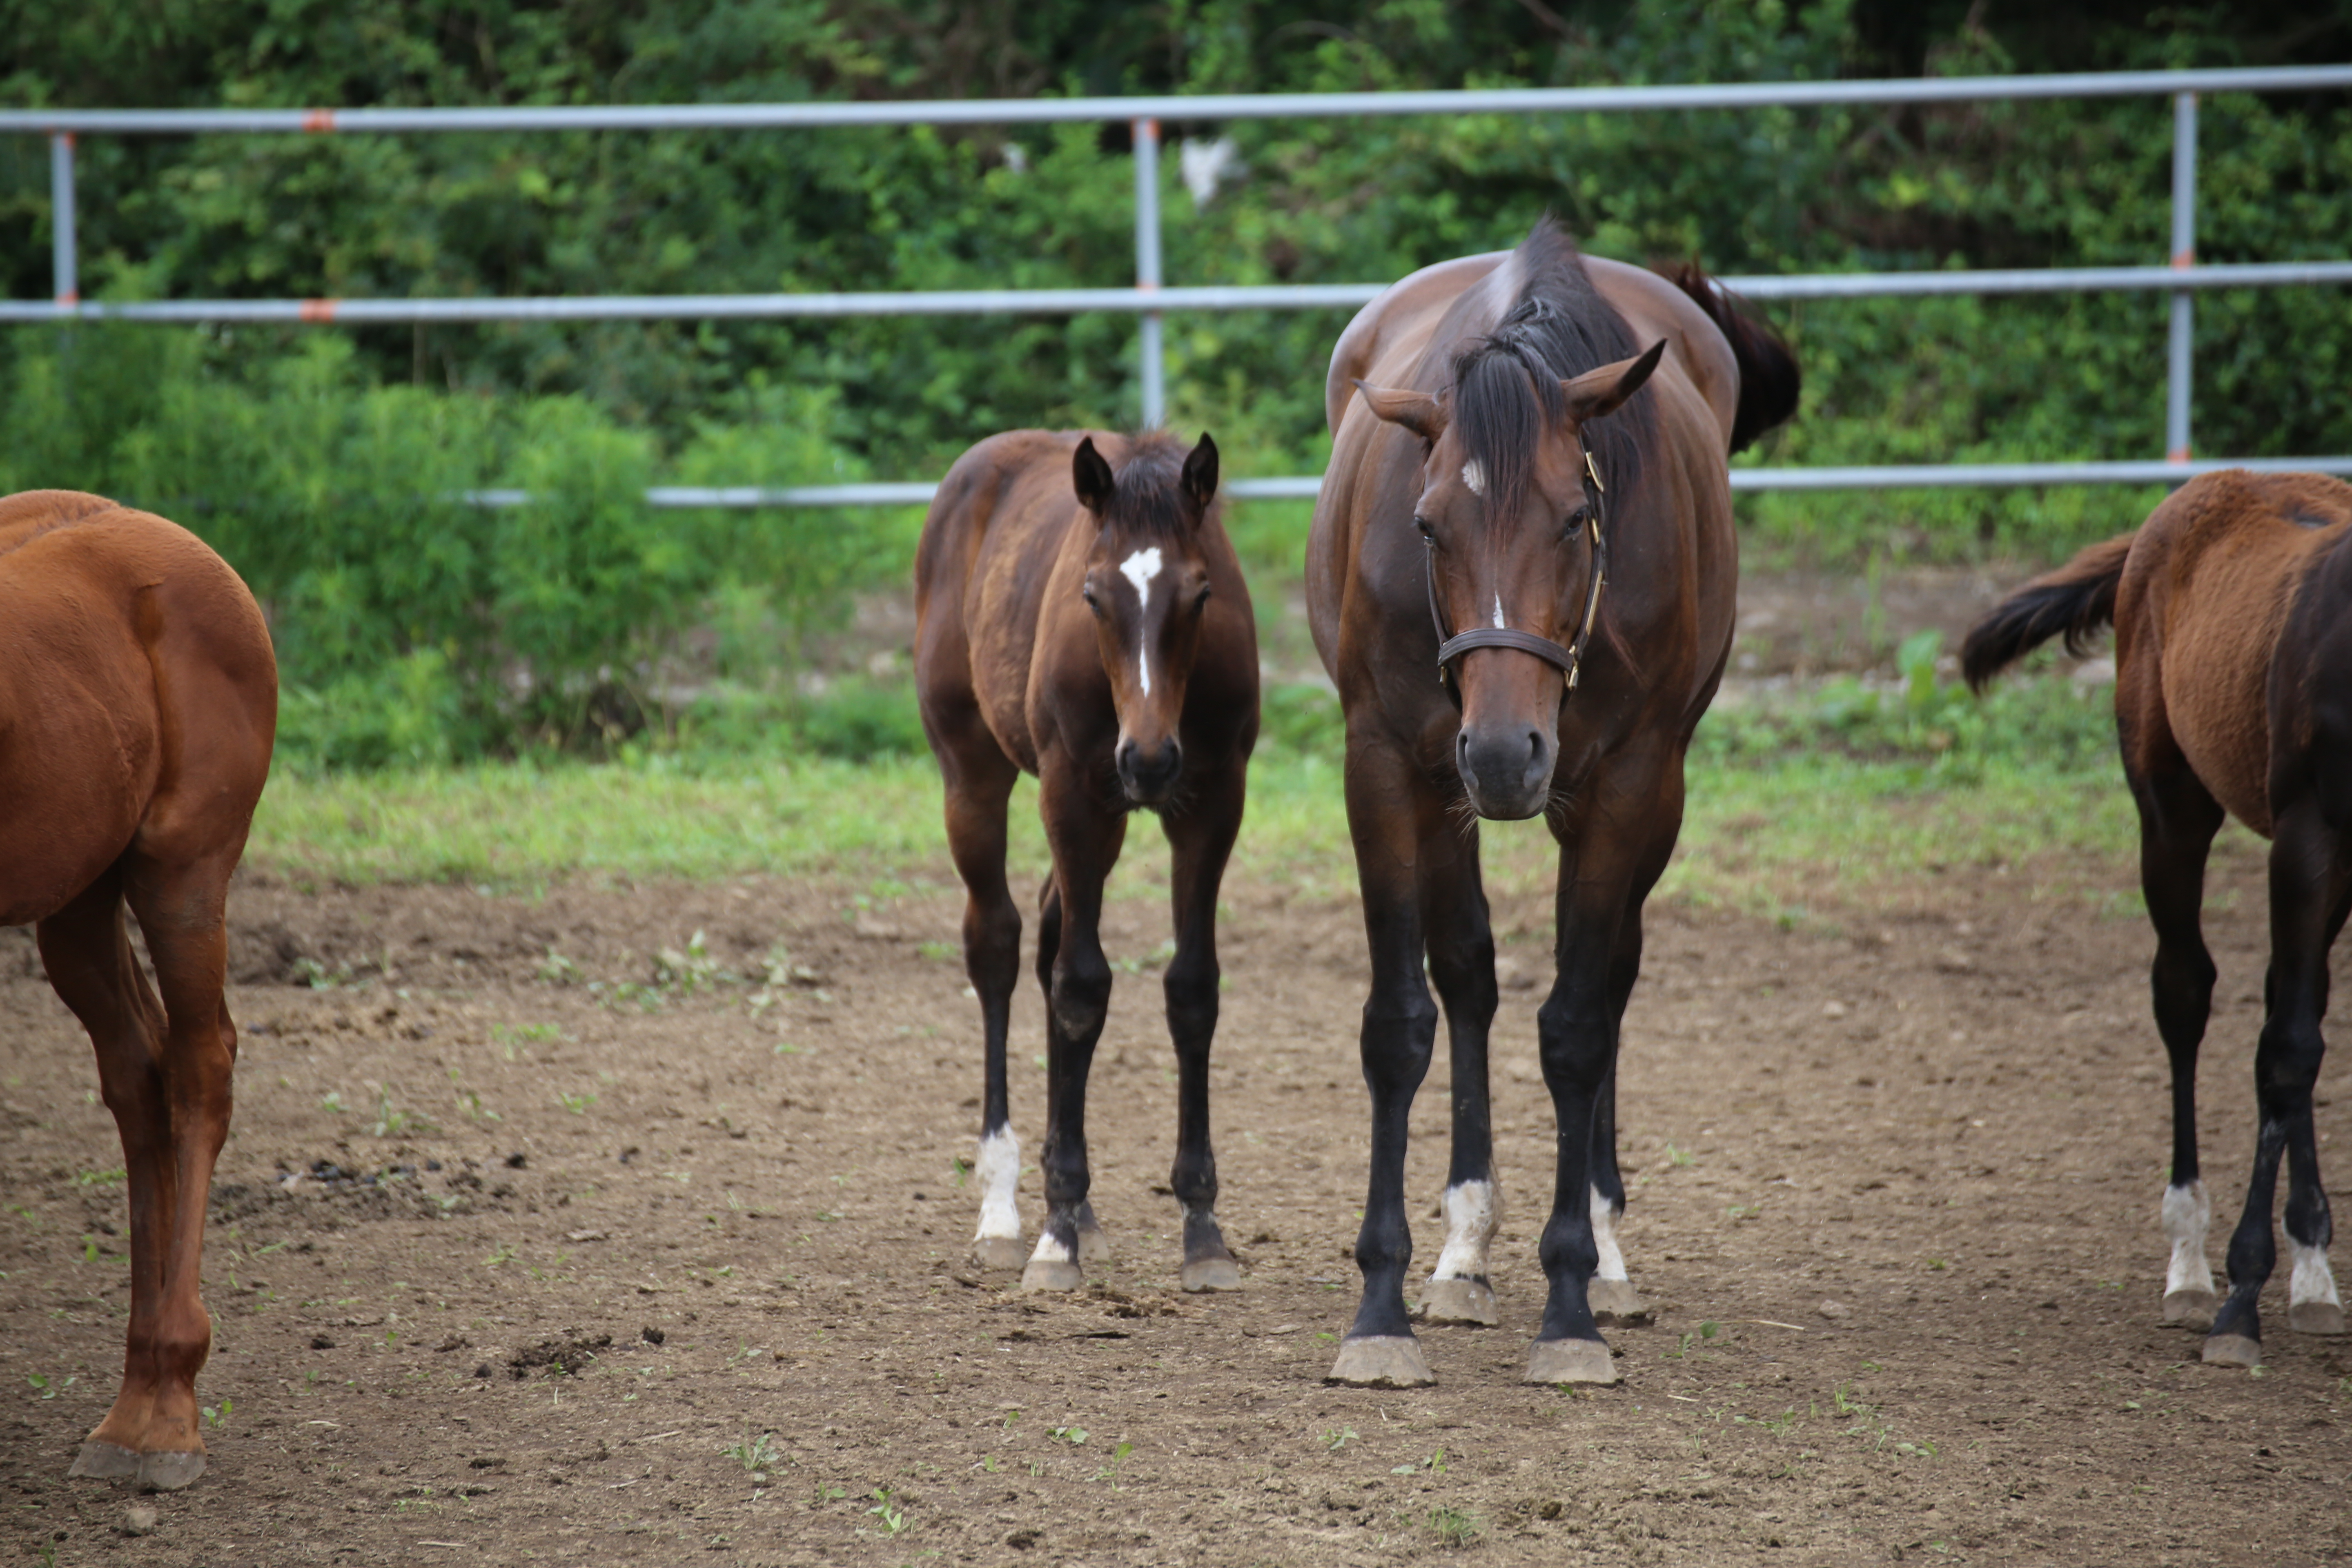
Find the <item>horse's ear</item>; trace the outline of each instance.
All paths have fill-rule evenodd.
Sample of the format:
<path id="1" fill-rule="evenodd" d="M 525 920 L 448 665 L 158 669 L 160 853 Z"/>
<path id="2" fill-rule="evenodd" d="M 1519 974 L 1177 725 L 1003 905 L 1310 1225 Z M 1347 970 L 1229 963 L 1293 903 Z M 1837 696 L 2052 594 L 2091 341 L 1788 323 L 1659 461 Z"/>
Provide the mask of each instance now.
<path id="1" fill-rule="evenodd" d="M 1375 387 L 1357 378 L 1353 383 L 1375 416 L 1382 420 L 1406 428 L 1433 444 L 1446 429 L 1448 418 L 1444 403 L 1434 395 L 1408 390 Z"/>
<path id="2" fill-rule="evenodd" d="M 1219 452 L 1209 433 L 1204 431 L 1198 443 L 1186 458 L 1181 470 L 1181 484 L 1186 494 L 1202 514 L 1206 513 L 1215 496 L 1219 473 Z"/>
<path id="3" fill-rule="evenodd" d="M 1090 436 L 1082 440 L 1073 458 L 1073 482 L 1077 498 L 1083 506 L 1098 516 L 1107 514 L 1115 494 L 1116 481 L 1110 467 L 1096 448 Z"/>
<path id="4" fill-rule="evenodd" d="M 1560 384 L 1567 399 L 1569 419 L 1579 425 L 1605 416 L 1616 410 L 1644 384 L 1659 363 L 1668 341 L 1662 338 L 1640 356 L 1597 368 Z"/>

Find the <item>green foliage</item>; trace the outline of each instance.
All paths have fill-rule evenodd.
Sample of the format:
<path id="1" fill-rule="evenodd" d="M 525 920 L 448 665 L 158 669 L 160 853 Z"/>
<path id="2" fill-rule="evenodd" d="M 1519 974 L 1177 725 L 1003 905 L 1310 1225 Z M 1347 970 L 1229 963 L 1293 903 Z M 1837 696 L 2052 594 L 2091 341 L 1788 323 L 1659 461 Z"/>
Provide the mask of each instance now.
<path id="1" fill-rule="evenodd" d="M 370 384 L 351 341 L 321 334 L 240 378 L 192 338 L 119 325 L 42 338 L 16 356 L 17 395 L 0 407 L 0 490 L 69 481 L 169 515 L 205 537 L 238 568 L 269 613 L 283 682 L 279 757 L 297 766 L 431 763 L 534 742 L 615 742 L 661 715 L 664 678 L 695 674 L 681 640 L 701 620 L 719 620 L 719 664 L 767 669 L 800 632 L 837 619 L 846 585 L 903 572 L 912 547 L 906 530 L 847 527 L 836 513 L 650 509 L 641 497 L 666 464 L 690 480 L 721 473 L 751 484 L 812 483 L 854 470 L 828 442 L 834 401 L 827 392 L 754 383 L 730 395 L 666 459 L 655 438 L 579 395 L 493 399 Z M 497 487 L 529 490 L 530 504 L 488 508 L 468 503 L 466 493 Z"/>

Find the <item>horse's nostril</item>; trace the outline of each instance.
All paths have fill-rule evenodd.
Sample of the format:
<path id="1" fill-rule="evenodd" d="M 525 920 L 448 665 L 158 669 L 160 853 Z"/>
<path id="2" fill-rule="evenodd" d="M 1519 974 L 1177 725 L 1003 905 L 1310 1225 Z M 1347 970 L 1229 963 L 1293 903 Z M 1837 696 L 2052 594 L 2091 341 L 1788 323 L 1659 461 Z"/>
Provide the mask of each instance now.
<path id="1" fill-rule="evenodd" d="M 1528 734 L 1531 761 L 1539 761 L 1543 754 L 1543 738 L 1540 731 L 1531 730 Z"/>

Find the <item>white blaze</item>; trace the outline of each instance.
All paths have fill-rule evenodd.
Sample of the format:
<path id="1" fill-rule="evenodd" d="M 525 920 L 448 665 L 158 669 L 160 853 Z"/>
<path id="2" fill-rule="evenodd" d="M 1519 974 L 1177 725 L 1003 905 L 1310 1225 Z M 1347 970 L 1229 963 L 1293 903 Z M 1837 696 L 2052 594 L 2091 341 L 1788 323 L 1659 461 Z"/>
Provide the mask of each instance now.
<path id="1" fill-rule="evenodd" d="M 1119 571 L 1134 585 L 1147 623 L 1150 587 L 1162 567 L 1163 560 L 1160 550 L 1154 546 L 1135 552 L 1120 564 Z M 1151 689 L 1149 659 L 1148 625 L 1139 628 L 1139 661 L 1141 693 L 1148 698 Z"/>
<path id="2" fill-rule="evenodd" d="M 2205 1244 L 2210 1215 L 2210 1201 L 2201 1179 L 2184 1186 L 2168 1186 L 2159 1210 L 2165 1233 L 2171 1245 L 2166 1284 L 2167 1294 L 2182 1291 L 2203 1294 L 2213 1294 L 2213 1279 L 2206 1259 Z"/>
<path id="3" fill-rule="evenodd" d="M 1496 629 L 1504 629 L 1507 626 L 1498 591 L 1494 603 L 1492 624 Z"/>
<path id="4" fill-rule="evenodd" d="M 2290 1247 L 2294 1261 L 2290 1285 L 2290 1305 L 2303 1305 L 2316 1302 L 2340 1306 L 2339 1296 L 2325 1249 L 2293 1241 L 2290 1237 Z"/>
<path id="5" fill-rule="evenodd" d="M 1483 497 L 1486 489 L 1486 477 L 1482 467 L 1475 460 L 1465 462 L 1461 471 L 1461 477 L 1465 484 L 1474 495 Z"/>
<path id="6" fill-rule="evenodd" d="M 1494 1183 L 1472 1180 L 1448 1188 L 1444 1198 L 1448 1237 L 1431 1278 L 1484 1279 L 1489 1277 L 1487 1246 L 1499 1226 L 1499 1194 Z"/>
<path id="7" fill-rule="evenodd" d="M 1017 1137 L 1009 1125 L 980 1140 L 976 1173 L 982 1200 L 976 1239 L 1008 1238 L 1017 1242 L 1023 1234 L 1016 1199 L 1021 1152 Z"/>
<path id="8" fill-rule="evenodd" d="M 1622 1254 L 1614 1233 L 1617 1211 L 1603 1196 L 1596 1186 L 1590 1191 L 1590 1214 L 1598 1254 L 1596 1278 L 1623 1281 L 1629 1278 Z"/>

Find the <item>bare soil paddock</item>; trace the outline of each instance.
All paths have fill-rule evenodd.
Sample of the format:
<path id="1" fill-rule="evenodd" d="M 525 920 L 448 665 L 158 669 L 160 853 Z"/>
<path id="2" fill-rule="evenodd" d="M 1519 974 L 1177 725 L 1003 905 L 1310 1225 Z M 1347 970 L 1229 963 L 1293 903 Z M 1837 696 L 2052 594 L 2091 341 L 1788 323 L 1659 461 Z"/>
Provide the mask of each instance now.
<path id="1" fill-rule="evenodd" d="M 1543 1291 L 1532 1252 L 1549 1184 L 1549 1112 L 1532 1048 L 1549 916 L 1538 899 L 1498 900 L 1507 985 L 1498 1033 L 1501 1329 L 1424 1331 L 1438 1389 L 1372 1394 L 1321 1383 L 1353 1303 L 1366 1104 L 1354 1060 L 1362 942 L 1353 906 L 1233 885 L 1215 1087 L 1223 1217 L 1247 1272 L 1239 1296 L 1182 1298 L 1166 1180 L 1174 1099 L 1154 979 L 1163 909 L 1137 897 L 1112 905 L 1108 947 L 1124 963 L 1092 1099 L 1097 1205 L 1119 1250 L 1084 1296 L 1025 1299 L 965 1260 L 976 1197 L 957 1171 L 977 1123 L 977 1023 L 951 944 L 961 900 L 938 884 L 868 907 L 854 888 L 759 881 L 493 897 L 457 888 L 307 891 L 249 876 L 236 891 L 233 1008 L 245 1026 L 236 1128 L 215 1189 L 206 1289 L 218 1339 L 199 1394 L 218 1412 L 210 1473 L 188 1492 L 143 1500 L 64 1471 L 112 1393 L 127 1295 L 118 1151 L 83 1038 L 38 976 L 28 936 L 0 931 L 0 1484 L 10 1563 L 1375 1563 L 1453 1554 L 1497 1563 L 2305 1563 L 2352 1555 L 2352 1346 L 2285 1332 L 2282 1271 L 2263 1376 L 2203 1368 L 2193 1336 L 2158 1324 L 2166 1079 L 2145 1002 L 2145 924 L 2089 912 L 2128 872 L 2099 866 L 2054 898 L 1979 868 L 1793 930 L 1718 912 L 1662 908 L 1628 1026 L 1622 1094 L 1630 1260 L 1657 1320 L 1614 1334 L 1622 1384 L 1570 1394 L 1516 1382 Z M 2262 928 L 2259 862 L 2241 838 L 2216 866 L 2212 927 L 2224 983 L 2207 1060 L 2208 1155 L 2222 1227 L 2248 1159 Z M 1016 1011 L 1015 1122 L 1033 1162 L 1041 1132 L 1040 1011 L 1033 987 Z M 1416 1110 L 1411 1192 L 1433 1201 L 1444 1160 L 1443 1054 Z M 2322 1150 L 2341 1151 L 2352 1115 L 2323 1082 Z M 1415 1208 L 1425 1268 L 1440 1231 Z"/>

